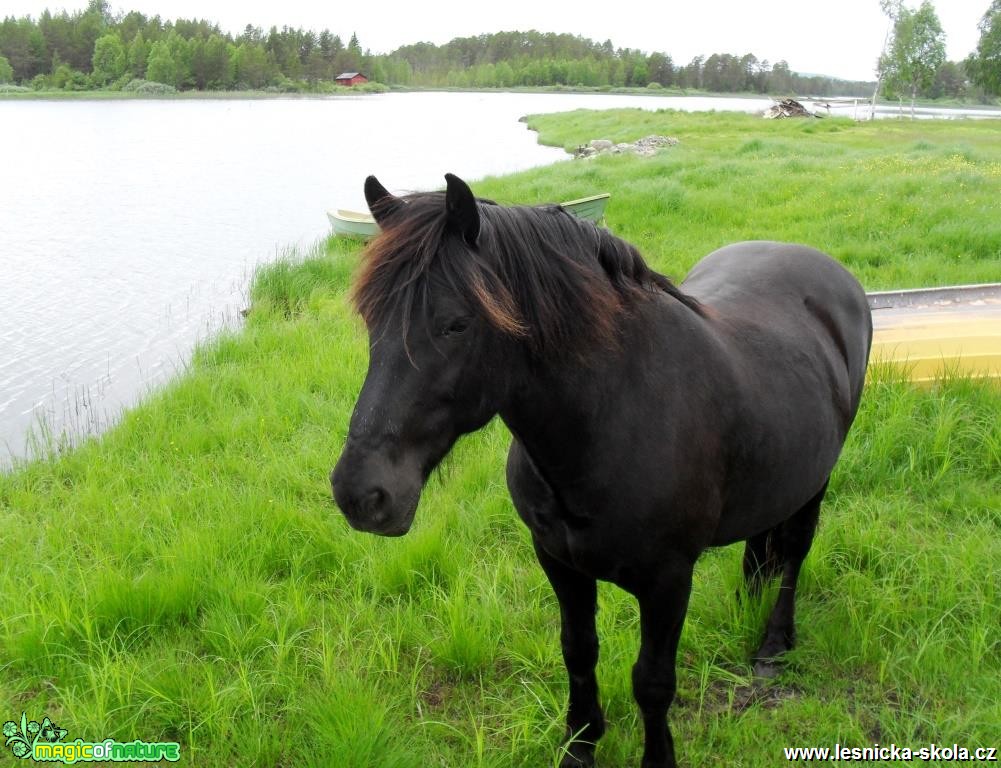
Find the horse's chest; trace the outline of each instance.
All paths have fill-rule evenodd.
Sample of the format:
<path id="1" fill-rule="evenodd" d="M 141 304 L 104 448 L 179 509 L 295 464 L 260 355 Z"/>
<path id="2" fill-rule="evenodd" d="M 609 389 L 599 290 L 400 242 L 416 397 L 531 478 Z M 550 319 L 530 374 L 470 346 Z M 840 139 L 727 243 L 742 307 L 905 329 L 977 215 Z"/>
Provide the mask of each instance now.
<path id="1" fill-rule="evenodd" d="M 508 485 L 518 514 L 532 533 L 535 544 L 552 557 L 579 571 L 600 579 L 615 581 L 621 566 L 620 560 L 612 555 L 613 550 L 595 525 L 595 521 L 566 509 L 562 501 L 537 471 L 525 454 L 513 449 L 508 464 Z"/>
<path id="2" fill-rule="evenodd" d="M 530 507 L 526 509 L 516 504 L 520 516 L 531 531 L 536 544 L 552 557 L 580 572 L 599 579 L 615 582 L 620 580 L 624 562 L 622 558 L 615 556 L 615 549 L 603 544 L 603 536 L 591 526 L 574 524 L 560 517 L 557 509 Z"/>
<path id="3" fill-rule="evenodd" d="M 559 518 L 554 507 L 530 503 L 525 504 L 523 497 L 520 502 L 516 500 L 515 507 L 522 520 L 532 533 L 536 543 L 552 556 L 566 563 L 570 563 L 572 559 L 571 552 L 571 533 L 565 521 Z"/>

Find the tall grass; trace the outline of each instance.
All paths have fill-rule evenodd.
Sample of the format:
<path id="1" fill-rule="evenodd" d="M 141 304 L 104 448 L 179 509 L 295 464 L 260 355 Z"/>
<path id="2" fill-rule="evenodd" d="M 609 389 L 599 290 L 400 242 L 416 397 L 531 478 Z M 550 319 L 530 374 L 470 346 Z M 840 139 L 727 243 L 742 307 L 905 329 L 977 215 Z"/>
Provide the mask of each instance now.
<path id="1" fill-rule="evenodd" d="M 340 450 L 366 363 L 366 336 L 345 299 L 358 248 L 334 239 L 298 259 L 285 259 L 257 273 L 247 325 L 200 346 L 185 374 L 132 410 L 109 433 L 0 477 L 0 720 L 48 716 L 69 730 L 69 739 L 178 740 L 186 766 L 545 766 L 558 764 L 566 681 L 558 644 L 558 608 L 505 491 L 503 466 L 509 436 L 497 421 L 460 443 L 427 485 L 412 533 L 395 541 L 352 533 L 331 502 L 327 475 Z M 685 765 L 771 766 L 781 763 L 782 746 L 880 743 L 998 745 L 1001 739 L 1001 392 L 982 383 L 953 379 L 923 391 L 885 371 L 875 371 L 823 510 L 817 542 L 802 574 L 798 646 L 777 682 L 753 683 L 747 662 L 762 629 L 767 603 L 733 598 L 740 584 L 738 547 L 710 551 L 701 560 L 679 656 L 679 699 L 671 712 L 681 759 Z M 678 135 L 683 144 L 650 160 L 616 158 L 565 164 L 474 185 L 476 192 L 508 201 L 554 200 L 601 190 L 613 192 L 607 218 L 613 230 L 641 244 L 656 265 L 677 276 L 713 246 L 748 235 L 800 240 L 828 249 L 860 270 L 871 288 L 921 284 L 936 264 L 936 283 L 997 279 L 996 154 L 981 124 L 779 124 L 731 116 L 600 114 L 538 119 L 544 139 L 565 143 L 659 132 Z M 638 646 L 637 610 L 631 597 L 605 584 L 599 593 L 600 677 L 610 728 L 597 753 L 602 766 L 637 764 L 642 737 L 628 679 Z M 961 213 L 934 238 L 907 239 L 939 206 Z M 852 210 L 866 213 L 876 240 L 839 225 Z M 914 209 L 910 226 L 898 219 L 903 205 Z M 881 200 L 870 193 L 878 187 L 897 191 Z M 859 170 L 879 161 L 878 174 Z"/>

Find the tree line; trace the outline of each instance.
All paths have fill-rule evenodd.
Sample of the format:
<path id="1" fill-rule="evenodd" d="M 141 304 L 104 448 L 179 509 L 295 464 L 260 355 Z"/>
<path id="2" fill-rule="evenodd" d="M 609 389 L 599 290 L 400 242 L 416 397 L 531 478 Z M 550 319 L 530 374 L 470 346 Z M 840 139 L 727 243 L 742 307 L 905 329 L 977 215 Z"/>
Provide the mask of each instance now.
<path id="1" fill-rule="evenodd" d="M 149 80 L 179 89 L 219 90 L 282 87 L 293 90 L 331 81 L 342 71 L 361 71 L 370 61 L 354 35 L 346 42 L 326 29 L 320 34 L 287 27 L 265 31 L 248 25 L 238 37 L 222 32 L 216 24 L 203 20 L 166 20 L 134 11 L 113 17 L 105 0 L 91 0 L 86 10 L 73 13 L 44 11 L 38 19 L 6 17 L 0 25 L 0 69 L 5 61 L 9 71 L 7 80 L 38 89 L 81 90 L 122 86 L 133 79 Z"/>
<path id="2" fill-rule="evenodd" d="M 92 0 L 85 10 L 72 13 L 44 11 L 38 19 L 6 17 L 0 25 L 0 80 L 38 89 L 120 89 L 143 80 L 182 90 L 274 89 L 284 91 L 322 91 L 331 88 L 338 73 L 359 70 L 372 81 L 389 85 L 428 87 L 478 87 L 559 86 L 593 88 L 635 87 L 693 89 L 717 92 L 828 95 L 868 95 L 874 84 L 794 73 L 786 61 L 770 63 L 750 54 L 712 53 L 681 65 L 664 52 L 646 53 L 572 35 L 536 32 L 503 32 L 455 39 L 443 45 L 416 43 L 379 56 L 363 49 L 355 34 L 346 40 L 326 29 L 320 32 L 287 27 L 264 30 L 249 25 L 236 37 L 205 20 L 166 20 L 134 11 L 113 16 L 107 0 Z M 981 48 L 965 62 L 945 62 L 941 31 L 927 33 L 928 0 L 916 12 L 908 11 L 898 0 L 880 0 L 894 24 L 893 46 L 885 50 L 879 61 L 880 84 L 887 95 L 965 97 L 978 87 L 995 94 L 1001 87 L 997 52 L 991 53 L 990 41 L 1001 36 L 1001 0 L 993 0 L 982 24 Z M 919 66 L 908 63 L 904 50 L 918 49 Z"/>
<path id="3" fill-rule="evenodd" d="M 610 39 L 600 43 L 574 35 L 530 32 L 505 32 L 455 39 L 443 45 L 421 43 L 400 47 L 391 56 L 405 61 L 410 70 L 412 84 L 433 87 L 503 87 L 526 86 L 611 87 L 671 87 L 719 92 L 804 93 L 827 95 L 836 92 L 864 92 L 867 86 L 826 77 L 801 75 L 793 72 L 785 60 L 772 64 L 749 53 L 740 56 L 727 53 L 700 56 L 681 66 L 666 53 L 614 47 Z"/>

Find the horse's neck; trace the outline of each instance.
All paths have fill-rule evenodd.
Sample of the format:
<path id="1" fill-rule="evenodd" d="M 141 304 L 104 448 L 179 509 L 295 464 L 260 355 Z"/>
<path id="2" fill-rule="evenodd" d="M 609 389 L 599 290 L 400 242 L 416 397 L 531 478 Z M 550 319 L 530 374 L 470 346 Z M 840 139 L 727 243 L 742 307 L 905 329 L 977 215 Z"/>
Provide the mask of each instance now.
<path id="1" fill-rule="evenodd" d="M 532 377 L 516 388 L 509 402 L 500 415 L 514 435 L 529 451 L 538 463 L 565 465 L 573 462 L 576 451 L 584 449 L 594 440 L 595 420 L 600 402 L 600 379 L 592 371 L 574 366 L 574 370 L 558 375 L 547 373 Z"/>
<path id="2" fill-rule="evenodd" d="M 624 395 L 624 388 L 628 389 L 626 366 L 634 369 L 640 365 L 644 351 L 635 349 L 633 344 L 624 344 L 620 349 L 602 351 L 589 361 L 569 360 L 537 363 L 510 391 L 508 401 L 499 414 L 514 436 L 524 447 L 535 463 L 554 479 L 564 472 L 568 481 L 585 469 L 597 454 L 609 430 L 609 420 L 615 420 L 616 405 Z"/>
<path id="3" fill-rule="evenodd" d="M 598 352 L 588 362 L 545 361 L 519 376 L 520 381 L 510 389 L 507 404 L 499 411 L 502 419 L 538 465 L 573 474 L 587 471 L 593 458 L 608 450 L 628 449 L 629 430 L 641 430 L 647 427 L 637 415 L 642 410 L 630 406 L 641 401 L 665 413 L 685 406 L 686 392 L 666 385 L 670 371 L 700 365 L 700 356 L 691 351 L 705 348 L 706 321 L 676 299 L 665 295 L 623 315 L 619 347 Z"/>

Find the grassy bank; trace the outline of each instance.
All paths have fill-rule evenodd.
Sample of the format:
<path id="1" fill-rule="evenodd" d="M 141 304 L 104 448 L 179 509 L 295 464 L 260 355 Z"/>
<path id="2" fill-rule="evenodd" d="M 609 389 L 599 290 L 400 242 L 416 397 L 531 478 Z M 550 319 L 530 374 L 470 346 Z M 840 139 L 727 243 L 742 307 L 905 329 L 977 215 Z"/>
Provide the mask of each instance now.
<path id="1" fill-rule="evenodd" d="M 558 645 L 558 609 L 504 488 L 505 429 L 496 422 L 461 442 L 427 486 L 412 533 L 396 541 L 352 533 L 330 501 L 327 474 L 338 454 L 366 362 L 366 339 L 344 300 L 358 248 L 333 239 L 302 261 L 284 260 L 257 273 L 247 326 L 201 347 L 182 377 L 127 414 L 117 428 L 72 450 L 0 477 L 0 721 L 51 717 L 74 738 L 180 741 L 184 766 L 543 766 L 556 764 L 566 683 Z M 783 746 L 899 744 L 1001 745 L 1001 391 L 961 380 L 923 391 L 877 371 L 832 486 L 801 584 L 799 645 L 778 681 L 753 685 L 746 662 L 763 627 L 763 606 L 734 602 L 741 553 L 736 547 L 710 552 L 701 561 L 679 656 L 679 697 L 671 716 L 684 765 L 781 766 Z M 775 122 L 737 116 L 625 112 L 533 118 L 543 140 L 568 147 L 592 138 L 627 140 L 651 133 L 675 134 L 682 144 L 653 158 L 613 157 L 558 165 L 473 185 L 477 193 L 508 202 L 549 201 L 609 190 L 608 223 L 675 278 L 716 245 L 751 236 L 798 240 L 826 249 L 847 263 L 873 288 L 997 280 L 1001 238 L 1001 153 L 995 124 Z M 610 726 L 597 755 L 604 767 L 638 764 L 642 733 L 628 683 L 638 639 L 636 604 L 607 584 L 600 590 L 601 680 Z"/>
<path id="2" fill-rule="evenodd" d="M 604 158 L 559 169 L 521 175 L 497 189 L 486 183 L 486 193 L 507 192 L 516 200 L 562 199 L 604 190 L 614 192 L 608 218 L 615 232 L 640 246 L 649 259 L 677 278 L 710 249 L 735 240 L 763 238 L 805 242 L 832 254 L 848 266 L 869 289 L 1001 281 L 1001 154 L 1000 121 L 882 121 L 860 124 L 843 119 L 765 121 L 751 116 L 713 113 L 679 114 L 636 110 L 604 113 L 581 112 L 529 118 L 545 143 L 570 149 L 597 137 L 626 142 L 655 132 L 679 137 L 681 144 L 653 158 Z"/>

